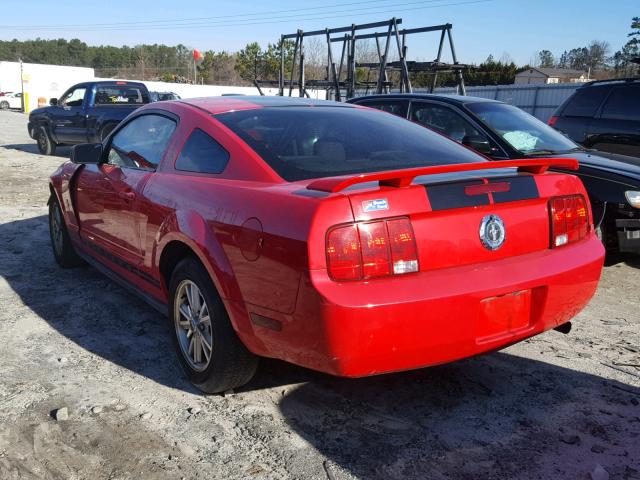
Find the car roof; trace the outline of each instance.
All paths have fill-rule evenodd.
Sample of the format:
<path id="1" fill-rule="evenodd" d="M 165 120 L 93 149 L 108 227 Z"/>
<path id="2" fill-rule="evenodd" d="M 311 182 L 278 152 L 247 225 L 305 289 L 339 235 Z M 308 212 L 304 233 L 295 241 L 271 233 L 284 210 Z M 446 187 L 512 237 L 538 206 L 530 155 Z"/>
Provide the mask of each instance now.
<path id="1" fill-rule="evenodd" d="M 69 88 L 82 87 L 90 87 L 94 85 L 96 86 L 113 85 L 138 86 L 145 86 L 144 83 L 138 82 L 119 80 L 112 80 L 88 81 L 75 84 Z"/>
<path id="2" fill-rule="evenodd" d="M 381 94 L 359 97 L 348 100 L 351 102 L 361 101 L 371 99 L 387 99 L 434 100 L 457 105 L 461 105 L 471 103 L 504 103 L 495 100 L 479 97 L 456 95 L 451 95 L 412 93 L 410 94 Z"/>
<path id="3" fill-rule="evenodd" d="M 237 110 L 246 110 L 262 108 L 289 107 L 298 107 L 303 106 L 312 107 L 325 107 L 354 108 L 356 106 L 332 101 L 305 98 L 278 96 L 225 96 L 223 97 L 206 97 L 175 100 L 177 102 L 190 105 L 211 114 L 217 114 Z"/>
<path id="4" fill-rule="evenodd" d="M 634 77 L 630 78 L 615 78 L 611 79 L 597 80 L 585 83 L 579 88 L 582 89 L 589 89 L 599 87 L 623 86 L 630 85 L 636 85 L 640 84 L 640 77 Z"/>

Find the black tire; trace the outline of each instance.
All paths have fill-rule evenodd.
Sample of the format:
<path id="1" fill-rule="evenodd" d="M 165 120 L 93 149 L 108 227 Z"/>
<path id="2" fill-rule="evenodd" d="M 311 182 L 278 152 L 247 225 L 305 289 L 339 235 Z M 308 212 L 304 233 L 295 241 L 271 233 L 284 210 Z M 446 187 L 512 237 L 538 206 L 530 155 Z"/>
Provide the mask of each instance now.
<path id="1" fill-rule="evenodd" d="M 8 102 L 7 101 L 3 101 L 1 102 L 0 103 L 0 108 L 1 110 L 5 110 L 9 109 L 10 106 Z"/>
<path id="2" fill-rule="evenodd" d="M 100 135 L 100 140 L 103 141 L 107 138 L 109 134 L 113 131 L 117 124 L 108 124 L 103 127 L 102 127 Z"/>
<path id="3" fill-rule="evenodd" d="M 56 144 L 50 137 L 46 129 L 42 125 L 36 129 L 36 139 L 39 152 L 44 155 L 54 155 L 56 150 Z"/>
<path id="4" fill-rule="evenodd" d="M 169 289 L 169 319 L 173 342 L 180 363 L 190 381 L 198 388 L 206 393 L 217 393 L 242 386 L 251 380 L 257 368 L 258 358 L 247 349 L 238 337 L 232 326 L 227 312 L 208 273 L 202 264 L 195 257 L 187 257 L 178 264 L 172 274 Z M 191 365 L 193 358 L 187 359 L 188 353 L 184 352 L 181 343 L 197 335 L 192 330 L 191 337 L 180 336 L 182 331 L 178 321 L 189 324 L 185 317 L 176 312 L 176 304 L 179 308 L 185 298 L 180 294 L 184 284 L 195 284 L 206 304 L 209 320 L 207 331 L 212 340 L 210 358 L 205 368 L 198 370 Z"/>
<path id="5" fill-rule="evenodd" d="M 72 268 L 84 264 L 83 260 L 78 256 L 70 240 L 62 212 L 56 196 L 52 194 L 49 201 L 49 229 L 52 248 L 56 262 L 63 268 Z"/>

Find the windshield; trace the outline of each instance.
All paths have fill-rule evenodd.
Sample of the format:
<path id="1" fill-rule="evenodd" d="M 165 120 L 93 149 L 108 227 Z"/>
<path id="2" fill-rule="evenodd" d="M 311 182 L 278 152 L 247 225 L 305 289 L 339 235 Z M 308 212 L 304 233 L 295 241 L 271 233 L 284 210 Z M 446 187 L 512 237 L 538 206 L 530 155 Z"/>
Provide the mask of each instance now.
<path id="1" fill-rule="evenodd" d="M 487 160 L 455 142 L 406 120 L 384 112 L 368 109 L 344 107 L 295 107 L 263 108 L 219 114 L 214 117 L 232 130 L 266 161 L 284 180 L 291 181 L 444 164 L 481 162 Z"/>
<path id="2" fill-rule="evenodd" d="M 482 120 L 486 125 L 494 131 L 516 150 L 524 154 L 547 154 L 562 153 L 573 150 L 578 149 L 578 145 L 541 121 L 518 108 L 510 105 L 499 103 L 480 102 L 466 104 L 466 107 Z"/>

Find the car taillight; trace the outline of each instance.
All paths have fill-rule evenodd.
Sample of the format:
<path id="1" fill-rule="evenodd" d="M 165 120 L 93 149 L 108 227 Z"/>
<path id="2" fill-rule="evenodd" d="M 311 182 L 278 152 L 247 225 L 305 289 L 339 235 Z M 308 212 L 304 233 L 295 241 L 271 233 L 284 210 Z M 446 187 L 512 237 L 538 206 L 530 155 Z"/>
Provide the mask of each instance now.
<path id="1" fill-rule="evenodd" d="M 566 244 L 571 243 L 586 237 L 589 229 L 589 218 L 585 200 L 582 195 L 574 195 L 570 196 L 552 198 L 549 202 L 550 219 L 551 227 L 551 248 L 559 247 Z"/>
<path id="2" fill-rule="evenodd" d="M 552 116 L 548 121 L 548 125 L 550 126 L 554 126 L 557 121 L 559 117 L 557 116 Z"/>
<path id="3" fill-rule="evenodd" d="M 408 218 L 393 219 L 347 225 L 334 228 L 327 234 L 326 248 L 328 272 L 332 280 L 357 280 L 415 272 L 419 270 L 415 239 L 411 223 Z"/>
<path id="4" fill-rule="evenodd" d="M 355 224 L 343 227 L 337 228 L 329 232 L 327 239 L 327 259 L 332 277 L 336 280 L 350 280 L 362 278 L 362 262 L 360 245 L 357 226 Z"/>
<path id="5" fill-rule="evenodd" d="M 418 264 L 416 244 L 410 220 L 407 218 L 387 220 L 387 225 L 391 247 L 391 260 L 393 272 L 395 274 L 409 273 L 418 271 Z"/>
<path id="6" fill-rule="evenodd" d="M 391 270 L 390 268 L 389 239 L 386 229 L 385 222 L 373 222 L 371 223 L 359 224 L 358 228 L 362 253 L 363 277 L 372 277 L 389 275 Z"/>

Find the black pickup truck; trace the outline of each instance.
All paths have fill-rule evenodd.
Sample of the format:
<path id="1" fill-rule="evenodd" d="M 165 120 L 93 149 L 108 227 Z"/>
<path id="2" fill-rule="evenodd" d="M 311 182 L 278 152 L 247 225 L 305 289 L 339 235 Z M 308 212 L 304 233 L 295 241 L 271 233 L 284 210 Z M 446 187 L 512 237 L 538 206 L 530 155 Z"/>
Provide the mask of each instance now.
<path id="1" fill-rule="evenodd" d="M 95 81 L 81 83 L 71 87 L 58 99 L 50 99 L 50 106 L 36 109 L 30 113 L 28 127 L 29 136 L 36 140 L 40 153 L 47 155 L 54 155 L 57 145 L 70 145 L 82 143 L 97 143 L 106 138 L 116 125 L 134 110 L 150 101 L 149 92 L 144 84 L 135 82 L 115 81 Z"/>

